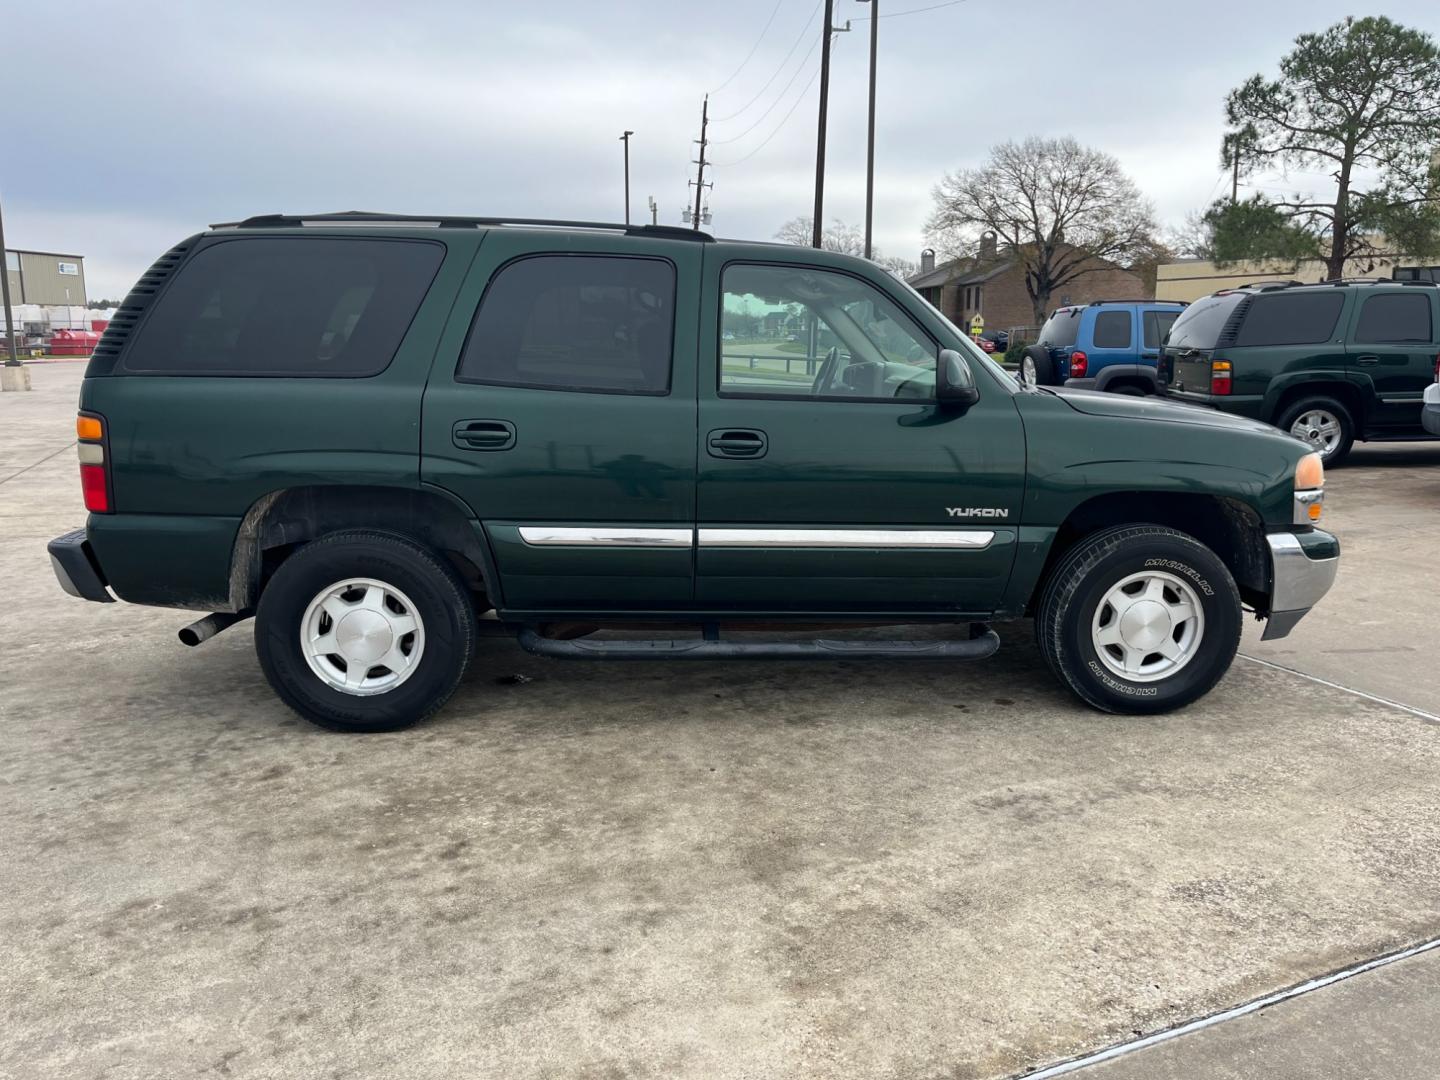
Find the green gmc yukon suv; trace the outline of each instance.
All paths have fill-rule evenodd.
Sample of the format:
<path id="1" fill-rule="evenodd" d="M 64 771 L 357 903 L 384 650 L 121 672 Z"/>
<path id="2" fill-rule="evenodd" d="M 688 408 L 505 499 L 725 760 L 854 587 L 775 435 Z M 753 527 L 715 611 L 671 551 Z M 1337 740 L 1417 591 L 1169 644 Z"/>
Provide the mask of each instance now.
<path id="1" fill-rule="evenodd" d="M 986 657 L 999 645 L 986 620 L 1033 616 L 1040 650 L 1057 677 L 1093 707 L 1120 712 L 1165 712 L 1203 696 L 1230 666 L 1248 607 L 1281 637 L 1324 595 L 1337 571 L 1338 542 L 1319 529 L 1324 471 L 1308 447 L 1260 423 L 1151 399 L 1020 386 L 907 286 L 865 260 L 800 247 L 724 241 L 664 226 L 355 214 L 259 217 L 210 229 L 175 246 L 142 277 L 111 323 L 86 372 L 76 425 L 87 526 L 49 543 L 60 585 L 80 598 L 213 611 L 180 632 L 191 645 L 252 614 L 259 662 L 280 697 L 311 721 L 339 730 L 384 731 L 422 720 L 441 706 L 463 677 L 481 631 L 509 633 L 534 654 L 591 659 Z M 934 640 L 810 639 L 793 631 L 877 624 L 930 624 Z M 588 635 L 605 628 L 648 631 L 650 636 Z"/>

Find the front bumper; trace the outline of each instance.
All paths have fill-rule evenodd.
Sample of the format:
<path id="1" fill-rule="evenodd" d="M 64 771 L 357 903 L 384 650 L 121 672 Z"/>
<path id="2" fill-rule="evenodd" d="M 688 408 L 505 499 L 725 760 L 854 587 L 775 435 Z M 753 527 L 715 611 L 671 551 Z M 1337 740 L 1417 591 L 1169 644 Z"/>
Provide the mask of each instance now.
<path id="1" fill-rule="evenodd" d="M 1424 392 L 1421 418 L 1423 426 L 1428 433 L 1440 436 L 1440 382 L 1430 384 Z"/>
<path id="2" fill-rule="evenodd" d="M 97 602 L 114 602 L 86 538 L 86 530 L 78 529 L 51 540 L 47 546 L 53 570 L 62 589 L 72 596 Z"/>
<path id="3" fill-rule="evenodd" d="M 1271 640 L 1285 637 L 1308 611 L 1323 598 L 1334 582 L 1339 562 L 1339 542 L 1333 535 L 1318 529 L 1302 533 L 1280 532 L 1267 534 L 1272 564 L 1271 611 L 1261 640 Z"/>

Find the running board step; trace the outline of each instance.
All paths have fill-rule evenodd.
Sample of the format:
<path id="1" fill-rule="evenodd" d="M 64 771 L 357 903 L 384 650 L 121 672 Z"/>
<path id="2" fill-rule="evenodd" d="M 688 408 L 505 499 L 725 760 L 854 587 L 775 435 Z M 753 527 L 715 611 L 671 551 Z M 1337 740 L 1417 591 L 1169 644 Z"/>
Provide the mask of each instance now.
<path id="1" fill-rule="evenodd" d="M 1000 640 L 990 628 L 968 640 L 882 640 L 738 641 L 713 639 L 657 639 L 563 640 L 543 637 L 527 626 L 516 635 L 520 646 L 532 654 L 568 659 L 660 661 L 665 660 L 770 659 L 823 660 L 889 657 L 954 660 L 983 659 L 998 651 Z"/>

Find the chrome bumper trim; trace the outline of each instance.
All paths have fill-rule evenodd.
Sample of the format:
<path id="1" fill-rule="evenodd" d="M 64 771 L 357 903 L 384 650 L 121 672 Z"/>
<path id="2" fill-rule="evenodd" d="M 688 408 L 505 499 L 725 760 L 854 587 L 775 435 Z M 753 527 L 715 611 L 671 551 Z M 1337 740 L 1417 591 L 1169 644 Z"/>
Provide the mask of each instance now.
<path id="1" fill-rule="evenodd" d="M 1339 558 L 1313 559 L 1307 556 L 1297 537 L 1292 532 L 1268 533 L 1266 538 L 1271 552 L 1273 571 L 1273 584 L 1271 598 L 1271 612 L 1305 611 L 1314 606 L 1328 591 L 1334 582 L 1338 568 Z"/>

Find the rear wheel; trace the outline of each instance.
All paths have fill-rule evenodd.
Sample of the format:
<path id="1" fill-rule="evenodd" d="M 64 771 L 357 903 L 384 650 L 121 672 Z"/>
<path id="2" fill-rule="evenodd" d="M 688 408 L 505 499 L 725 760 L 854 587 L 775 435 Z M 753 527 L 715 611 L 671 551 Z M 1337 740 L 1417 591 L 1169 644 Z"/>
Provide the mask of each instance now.
<path id="1" fill-rule="evenodd" d="M 1182 707 L 1207 693 L 1229 669 L 1240 640 L 1242 611 L 1239 593 L 1226 566 L 1213 552 L 1188 535 L 1164 526 L 1137 524 L 1113 528 L 1084 539 L 1063 557 L 1045 586 L 1035 623 L 1037 642 L 1051 669 L 1081 699 L 1102 710 L 1121 713 L 1159 713 Z"/>
<path id="2" fill-rule="evenodd" d="M 476 627 L 472 602 L 457 573 L 440 556 L 404 537 L 365 531 L 332 533 L 306 545 L 284 562 L 264 589 L 256 614 L 255 642 L 260 665 L 277 694 L 296 712 L 322 727 L 347 732 L 393 731 L 422 721 L 440 708 L 458 685 L 473 653 Z"/>
<path id="3" fill-rule="evenodd" d="M 1053 362 L 1047 349 L 1039 347 L 1029 347 L 1022 356 L 1020 367 L 1021 380 L 1029 386 L 1044 385 L 1055 385 L 1057 381 Z"/>
<path id="4" fill-rule="evenodd" d="M 1300 399 L 1287 406 L 1277 419 L 1276 426 L 1303 442 L 1320 455 L 1325 466 L 1336 465 L 1346 457 L 1352 448 L 1355 434 L 1355 424 L 1349 409 L 1341 402 L 1331 397 L 1314 396 Z"/>

